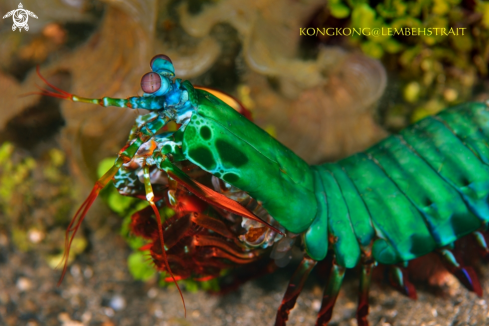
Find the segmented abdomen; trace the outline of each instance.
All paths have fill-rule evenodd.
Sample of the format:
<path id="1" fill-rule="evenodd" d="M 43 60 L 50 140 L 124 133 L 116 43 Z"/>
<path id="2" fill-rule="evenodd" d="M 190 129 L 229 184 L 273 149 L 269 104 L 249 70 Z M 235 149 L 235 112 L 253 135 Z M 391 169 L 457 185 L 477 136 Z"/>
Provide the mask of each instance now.
<path id="1" fill-rule="evenodd" d="M 327 199 L 328 233 L 333 239 L 335 253 L 338 264 L 352 268 L 358 261 L 361 250 L 369 252 L 369 243 L 374 240 L 371 253 L 376 261 L 387 264 L 410 260 L 428 253 L 439 247 L 447 245 L 459 238 L 478 229 L 489 221 L 488 197 L 489 193 L 489 109 L 483 103 L 470 103 L 447 109 L 436 116 L 426 118 L 404 130 L 398 135 L 391 136 L 363 153 L 359 153 L 336 163 L 313 167 L 322 182 Z"/>

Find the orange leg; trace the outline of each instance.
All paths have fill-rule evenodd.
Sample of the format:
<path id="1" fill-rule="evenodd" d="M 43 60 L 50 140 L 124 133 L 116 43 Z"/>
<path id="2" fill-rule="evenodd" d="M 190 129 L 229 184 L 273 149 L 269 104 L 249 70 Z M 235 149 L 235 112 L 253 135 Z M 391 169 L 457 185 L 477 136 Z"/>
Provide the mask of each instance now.
<path id="1" fill-rule="evenodd" d="M 158 230 L 162 253 L 163 259 L 167 268 L 167 270 L 170 274 L 174 282 L 177 287 L 181 297 L 186 317 L 186 310 L 184 298 L 180 288 L 170 268 L 167 258 L 164 242 L 164 237 L 163 233 L 161 217 L 157 208 L 154 202 L 155 197 L 153 191 L 150 179 L 149 166 L 145 165 L 143 168 L 144 174 L 144 183 L 146 194 L 146 198 L 148 202 L 152 208 L 154 213 L 156 217 L 156 221 L 158 225 Z"/>

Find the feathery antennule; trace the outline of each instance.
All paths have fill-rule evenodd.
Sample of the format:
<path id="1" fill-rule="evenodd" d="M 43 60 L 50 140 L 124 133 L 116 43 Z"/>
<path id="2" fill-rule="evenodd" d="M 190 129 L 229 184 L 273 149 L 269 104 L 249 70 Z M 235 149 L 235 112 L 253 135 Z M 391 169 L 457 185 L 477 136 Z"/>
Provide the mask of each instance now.
<path id="1" fill-rule="evenodd" d="M 41 95 L 55 97 L 63 99 L 71 99 L 73 95 L 53 85 L 47 81 L 45 77 L 41 75 L 39 66 L 36 67 L 36 72 L 40 79 L 47 85 L 51 88 L 56 91 L 56 92 L 44 89 L 37 86 L 35 86 L 41 90 L 40 94 L 36 92 L 29 94 L 39 94 Z"/>
<path id="2" fill-rule="evenodd" d="M 99 105 L 105 107 L 112 106 L 124 108 L 133 108 L 133 105 L 129 99 L 123 99 L 106 97 L 102 98 L 86 98 L 74 95 L 59 88 L 53 85 L 46 80 L 47 79 L 40 74 L 39 65 L 36 69 L 37 74 L 42 81 L 53 90 L 45 89 L 38 86 L 37 87 L 41 92 L 32 92 L 23 95 L 31 95 L 33 94 L 58 98 L 68 100 L 75 102 L 94 104 Z"/>
<path id="3" fill-rule="evenodd" d="M 37 85 L 34 86 L 38 89 L 39 89 L 39 92 L 30 92 L 19 95 L 20 99 L 21 98 L 32 95 L 37 95 L 53 97 L 63 99 L 73 100 L 73 95 L 53 85 L 47 81 L 45 77 L 41 75 L 39 66 L 36 67 L 36 72 L 39 78 L 48 86 L 54 90 L 54 91 L 43 88 Z"/>

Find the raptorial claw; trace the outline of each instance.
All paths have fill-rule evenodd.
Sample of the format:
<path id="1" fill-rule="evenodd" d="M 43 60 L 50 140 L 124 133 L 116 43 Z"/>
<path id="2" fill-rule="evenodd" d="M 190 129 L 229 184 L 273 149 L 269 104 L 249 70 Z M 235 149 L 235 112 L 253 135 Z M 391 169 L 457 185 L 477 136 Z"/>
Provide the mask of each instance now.
<path id="1" fill-rule="evenodd" d="M 213 205 L 231 212 L 238 215 L 242 216 L 261 223 L 265 225 L 274 231 L 284 236 L 286 235 L 278 229 L 258 217 L 235 201 L 207 187 L 192 179 L 182 171 L 167 160 L 161 162 L 160 167 L 167 172 L 170 177 L 176 180 L 199 198 Z"/>
<path id="2" fill-rule="evenodd" d="M 130 226 L 133 233 L 151 241 L 151 243 L 142 247 L 141 250 L 150 250 L 154 262 L 159 270 L 170 272 L 175 276 L 165 278 L 166 282 L 191 278 L 196 281 L 203 281 L 219 277 L 222 271 L 237 264 L 250 264 L 261 258 L 261 250 L 248 251 L 237 239 L 239 232 L 239 221 L 235 222 L 219 219 L 207 214 L 212 212 L 207 212 L 207 205 L 203 206 L 200 200 L 180 186 L 176 192 L 177 206 L 167 206 L 174 209 L 174 214 L 158 227 L 158 216 L 151 206 L 145 208 L 133 214 Z M 168 202 L 168 190 L 160 188 L 159 193 L 154 195 L 165 198 L 160 203 Z M 160 237 L 159 230 L 163 230 L 163 237 Z M 182 210 L 181 205 L 185 205 Z"/>
<path id="3" fill-rule="evenodd" d="M 158 234 L 160 242 L 162 252 L 162 256 L 166 266 L 167 270 L 172 278 L 180 294 L 182 301 L 184 309 L 184 313 L 186 317 L 186 308 L 185 303 L 182 292 L 179 286 L 175 277 L 172 272 L 168 262 L 165 246 L 164 238 L 164 234 L 163 230 L 161 217 L 157 208 L 154 201 L 155 196 L 154 195 L 153 190 L 150 179 L 149 172 L 149 166 L 145 165 L 143 166 L 144 178 L 144 183 L 147 201 L 151 207 L 155 215 L 158 228 Z"/>

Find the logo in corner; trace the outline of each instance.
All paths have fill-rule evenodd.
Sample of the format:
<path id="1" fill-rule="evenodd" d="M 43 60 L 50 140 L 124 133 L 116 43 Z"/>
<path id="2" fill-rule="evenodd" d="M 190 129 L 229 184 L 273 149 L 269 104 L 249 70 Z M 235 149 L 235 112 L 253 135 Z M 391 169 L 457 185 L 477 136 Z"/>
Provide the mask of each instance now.
<path id="1" fill-rule="evenodd" d="M 14 31 L 18 28 L 20 33 L 22 29 L 23 27 L 27 32 L 29 29 L 29 27 L 27 23 L 28 21 L 28 16 L 30 16 L 37 19 L 38 18 L 33 12 L 23 9 L 23 5 L 19 2 L 18 8 L 9 12 L 5 15 L 4 14 L 3 19 L 13 16 L 13 21 L 12 30 Z"/>

